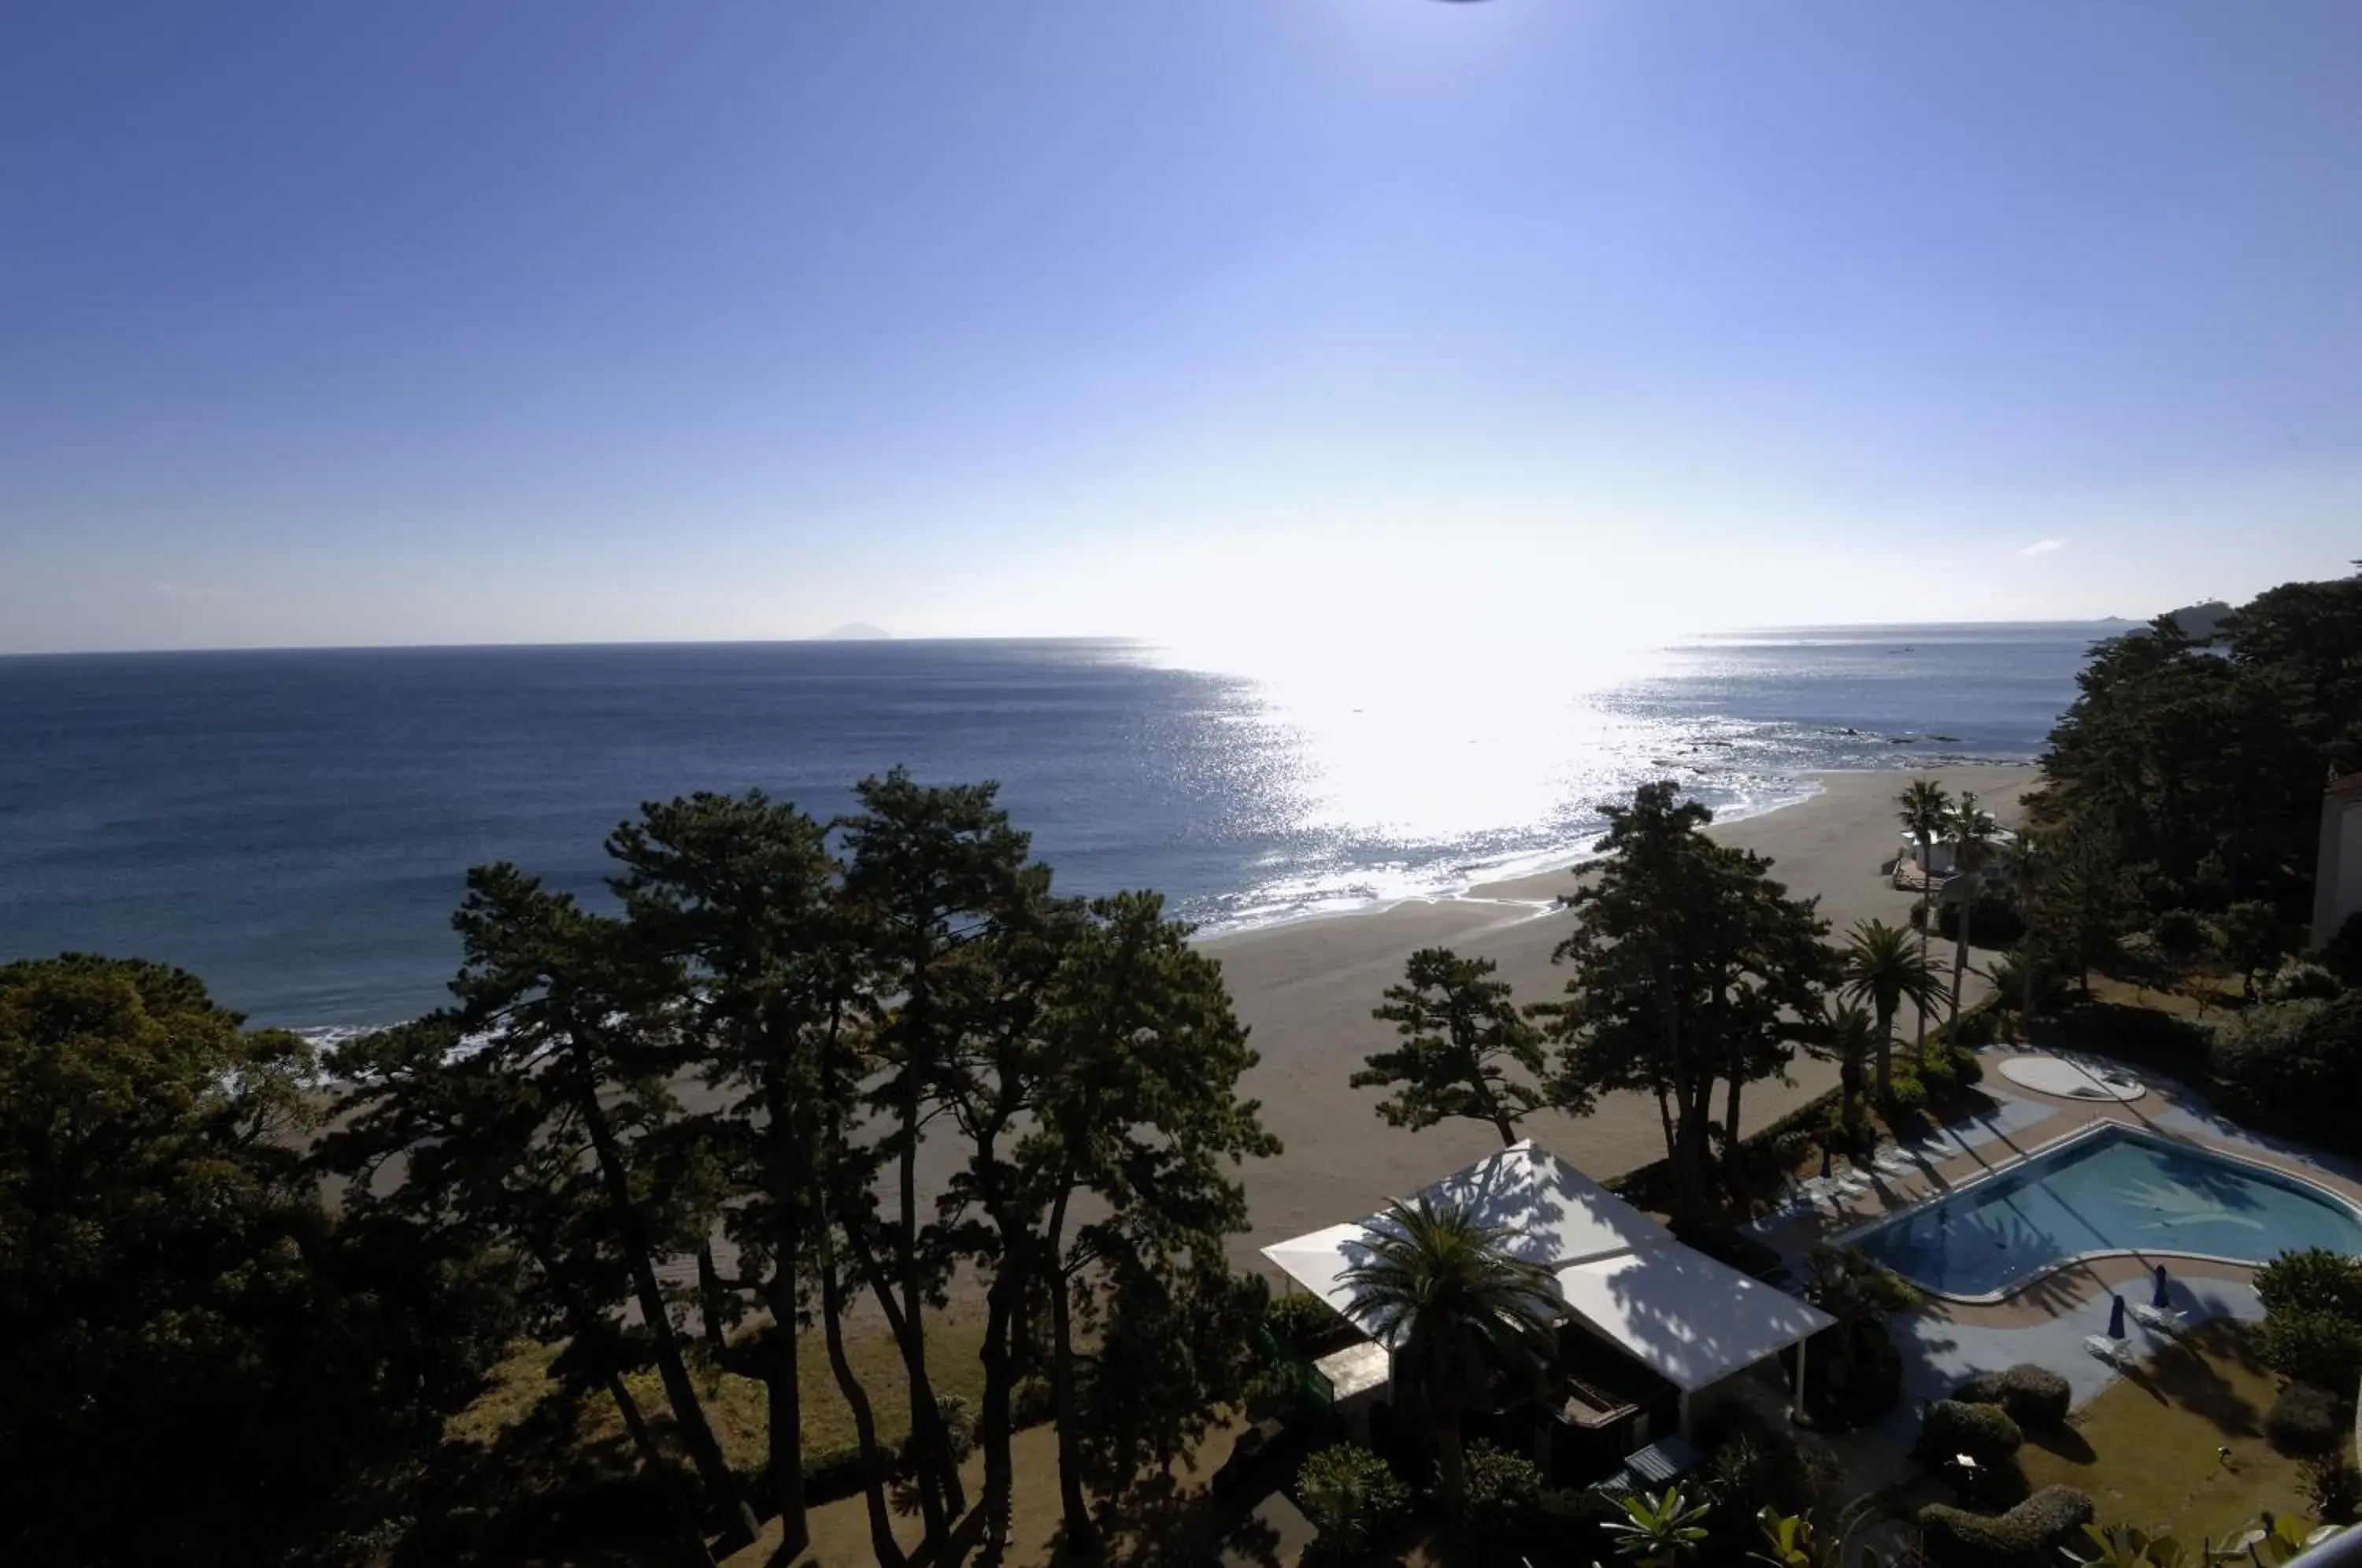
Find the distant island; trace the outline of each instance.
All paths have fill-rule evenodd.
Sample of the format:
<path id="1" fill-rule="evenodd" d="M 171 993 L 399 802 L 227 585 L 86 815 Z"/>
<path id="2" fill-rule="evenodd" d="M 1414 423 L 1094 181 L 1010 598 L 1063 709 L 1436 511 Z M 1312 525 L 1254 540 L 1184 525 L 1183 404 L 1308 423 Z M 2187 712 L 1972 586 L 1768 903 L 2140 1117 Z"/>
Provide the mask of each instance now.
<path id="1" fill-rule="evenodd" d="M 891 634 L 880 627 L 865 622 L 851 622 L 839 626 L 815 640 L 889 640 Z"/>

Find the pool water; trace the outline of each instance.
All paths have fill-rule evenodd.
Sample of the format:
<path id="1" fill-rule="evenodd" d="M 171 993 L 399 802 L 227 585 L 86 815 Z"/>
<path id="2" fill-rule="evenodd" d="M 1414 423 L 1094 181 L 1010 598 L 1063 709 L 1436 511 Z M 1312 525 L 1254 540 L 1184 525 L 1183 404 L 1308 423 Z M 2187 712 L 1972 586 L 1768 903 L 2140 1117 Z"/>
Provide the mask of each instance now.
<path id="1" fill-rule="evenodd" d="M 2036 1155 L 2013 1169 L 1903 1214 L 1855 1240 L 1861 1252 L 1918 1285 L 1954 1297 L 1996 1293 L 2079 1255 L 2099 1252 L 2193 1253 L 2261 1264 L 2288 1250 L 2322 1246 L 2350 1254 L 2362 1253 L 2362 1220 L 2348 1206 L 2293 1178 L 2112 1126 Z"/>

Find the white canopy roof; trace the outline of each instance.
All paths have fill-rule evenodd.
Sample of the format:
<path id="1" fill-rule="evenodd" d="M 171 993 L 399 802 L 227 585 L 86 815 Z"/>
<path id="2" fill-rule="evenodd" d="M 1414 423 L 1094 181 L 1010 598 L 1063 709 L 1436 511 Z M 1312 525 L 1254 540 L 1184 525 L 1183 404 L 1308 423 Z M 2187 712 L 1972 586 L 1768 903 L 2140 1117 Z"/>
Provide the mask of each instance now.
<path id="1" fill-rule="evenodd" d="M 1573 1312 L 1591 1327 L 1685 1392 L 1703 1388 L 1827 1327 L 1835 1320 L 1828 1314 L 1687 1246 L 1595 1260 L 1558 1271 L 1558 1287 Z"/>
<path id="2" fill-rule="evenodd" d="M 1507 1232 L 1503 1247 L 1515 1256 L 1552 1270 L 1568 1309 L 1594 1330 L 1684 1390 L 1704 1386 L 1830 1324 L 1827 1315 L 1679 1242 L 1665 1229 L 1564 1162 L 1528 1140 L 1423 1188 L 1411 1199 L 1463 1204 Z M 1366 1258 L 1369 1234 L 1381 1215 L 1337 1225 L 1262 1249 L 1265 1257 L 1341 1312 L 1348 1312 L 1354 1296 L 1341 1275 Z"/>

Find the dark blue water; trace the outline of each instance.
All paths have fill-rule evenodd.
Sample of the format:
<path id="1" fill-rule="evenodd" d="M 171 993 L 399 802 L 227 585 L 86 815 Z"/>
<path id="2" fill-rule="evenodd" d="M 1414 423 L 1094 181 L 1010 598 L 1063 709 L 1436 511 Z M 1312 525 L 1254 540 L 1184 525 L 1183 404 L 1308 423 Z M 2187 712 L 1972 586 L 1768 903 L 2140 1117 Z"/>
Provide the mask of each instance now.
<path id="1" fill-rule="evenodd" d="M 1973 1296 L 1995 1293 L 2082 1254 L 2111 1252 L 2192 1254 L 2263 1264 L 2285 1251 L 2321 1246 L 2345 1254 L 2362 1253 L 2362 1222 L 2347 1206 L 2290 1178 L 2201 1151 L 2112 1128 L 2036 1156 L 2021 1166 L 1911 1211 L 1860 1239 L 1860 1250 L 1907 1278 L 1939 1293 Z"/>
<path id="2" fill-rule="evenodd" d="M 0 659 L 0 959 L 79 948 L 155 957 L 194 969 L 222 999 L 266 1021 L 328 1028 L 386 1022 L 437 1004 L 456 954 L 447 923 L 468 865 L 511 858 L 562 887 L 597 892 L 603 835 L 644 799 L 759 786 L 825 817 L 850 808 L 850 782 L 900 762 L 927 780 L 993 779 L 1067 892 L 1153 885 L 1201 922 L 1248 923 L 1454 890 L 1480 878 L 1569 859 L 1596 835 L 1598 801 L 1670 772 L 1723 812 L 1764 810 L 1807 794 L 1800 768 L 1906 765 L 1940 756 L 2029 757 L 2072 692 L 2072 675 L 2098 627 L 2051 626 L 1783 634 L 1710 641 L 1655 657 L 1643 677 L 1601 691 L 1567 674 L 1475 672 L 1449 706 L 1327 682 L 1316 694 L 1273 681 L 1171 668 L 1152 650 L 1109 642 L 875 643 L 116 655 Z"/>

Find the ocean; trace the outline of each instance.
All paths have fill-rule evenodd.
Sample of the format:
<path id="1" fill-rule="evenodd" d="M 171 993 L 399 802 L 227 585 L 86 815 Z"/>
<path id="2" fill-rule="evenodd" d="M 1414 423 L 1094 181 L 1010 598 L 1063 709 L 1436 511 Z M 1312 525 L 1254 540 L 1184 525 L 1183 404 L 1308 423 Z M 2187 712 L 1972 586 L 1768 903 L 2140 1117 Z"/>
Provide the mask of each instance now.
<path id="1" fill-rule="evenodd" d="M 602 837 L 645 799 L 758 787 L 825 817 L 849 809 L 851 782 L 900 763 L 926 781 L 992 780 L 1066 893 L 1153 886 L 1190 919 L 1224 930 L 1435 896 L 1579 857 L 1599 832 L 1598 805 L 1650 778 L 1673 777 L 1723 815 L 1772 810 L 1811 794 L 1806 770 L 2032 758 L 2069 701 L 2086 650 L 2121 624 L 1805 628 L 1701 638 L 1660 650 L 1605 679 L 1522 668 L 1405 690 L 1377 672 L 1304 682 L 1185 668 L 1156 648 L 1114 641 L 885 642 L 180 653 L 0 657 L 0 960 L 83 949 L 182 965 L 254 1021 L 331 1033 L 398 1021 L 439 1005 L 458 952 L 447 924 L 469 865 L 507 858 L 557 885 L 602 898 Z"/>

